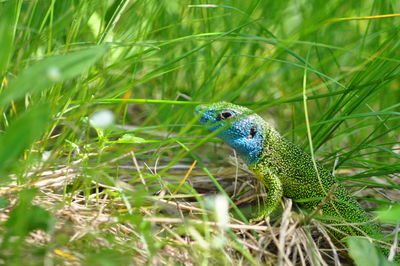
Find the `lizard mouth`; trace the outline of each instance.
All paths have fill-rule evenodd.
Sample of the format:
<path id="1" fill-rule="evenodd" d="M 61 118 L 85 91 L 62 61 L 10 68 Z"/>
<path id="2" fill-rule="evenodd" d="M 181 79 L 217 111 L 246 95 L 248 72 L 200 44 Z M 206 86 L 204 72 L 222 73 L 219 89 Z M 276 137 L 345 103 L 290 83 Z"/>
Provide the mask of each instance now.
<path id="1" fill-rule="evenodd" d="M 204 105 L 198 105 L 196 106 L 194 111 L 196 115 L 198 115 L 202 113 L 203 113 L 206 108 L 206 106 Z"/>
<path id="2" fill-rule="evenodd" d="M 200 123 L 204 125 L 205 124 L 212 119 L 212 117 L 207 110 L 207 106 L 203 105 L 197 105 L 195 109 L 195 113 L 198 117 L 200 114 L 199 121 Z"/>

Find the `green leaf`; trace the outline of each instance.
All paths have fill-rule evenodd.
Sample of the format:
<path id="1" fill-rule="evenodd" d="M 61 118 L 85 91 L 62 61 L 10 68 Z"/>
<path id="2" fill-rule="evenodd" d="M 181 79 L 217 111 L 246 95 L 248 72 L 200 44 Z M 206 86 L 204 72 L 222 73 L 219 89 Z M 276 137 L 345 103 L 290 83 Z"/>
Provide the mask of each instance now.
<path id="1" fill-rule="evenodd" d="M 129 134 L 124 134 L 123 136 L 113 143 L 146 143 L 146 140 L 142 138 L 134 136 L 135 135 Z"/>
<path id="2" fill-rule="evenodd" d="M 38 230 L 39 229 L 47 232 L 52 229 L 52 227 L 54 223 L 54 219 L 48 211 L 39 206 L 32 206 L 28 211 L 27 219 L 28 218 L 29 218 L 29 222 L 27 228 L 28 231 L 30 232 L 34 230 Z"/>
<path id="3" fill-rule="evenodd" d="M 370 241 L 365 238 L 359 237 L 351 237 L 347 239 L 350 255 L 354 261 L 356 265 L 361 266 L 374 266 L 378 265 L 383 266 L 392 266 L 393 264 L 388 261 L 375 247 Z"/>
<path id="4" fill-rule="evenodd" d="M 40 229 L 47 232 L 51 229 L 54 224 L 54 219 L 48 211 L 38 206 L 32 205 L 31 204 L 36 194 L 36 190 L 32 189 L 21 191 L 19 195 L 19 201 L 16 207 L 11 211 L 8 220 L 4 223 L 8 230 L 7 235 L 10 236 L 18 236 L 23 238 L 28 235 L 31 231 L 35 230 Z"/>
<path id="5" fill-rule="evenodd" d="M 28 93 L 32 93 L 31 94 L 51 86 L 57 82 L 60 82 L 74 77 L 86 71 L 104 54 L 107 49 L 106 46 L 96 46 L 91 48 L 84 50 L 64 55 L 58 55 L 49 57 L 44 59 L 29 67 L 18 76 L 10 82 L 10 86 L 0 95 L 0 107 L 3 106 L 13 100 L 16 100 Z"/>
<path id="6" fill-rule="evenodd" d="M 384 210 L 378 214 L 378 218 L 383 222 L 392 223 L 396 224 L 400 222 L 400 204 L 396 204 L 395 206 L 391 206 L 391 207 L 385 210 Z"/>
<path id="7" fill-rule="evenodd" d="M 20 191 L 17 204 L 11 211 L 8 218 L 3 225 L 4 228 L 2 236 L 2 241 L 0 244 L 0 251 L 11 251 L 7 255 L 12 257 L 17 260 L 21 260 L 21 256 L 27 255 L 26 250 L 26 245 L 24 245 L 25 239 L 33 230 L 41 230 L 48 232 L 53 230 L 55 222 L 55 218 L 46 210 L 39 206 L 32 205 L 33 200 L 35 197 L 37 189 L 26 189 L 21 191 Z M 21 265 L 21 263 L 17 263 L 14 265 Z M 35 250 L 40 251 L 40 248 Z M 23 263 L 24 266 L 27 263 Z"/>
<path id="8" fill-rule="evenodd" d="M 43 105 L 32 108 L 24 113 L 14 121 L 12 122 L 3 135 L 0 136 L 0 173 L 2 173 L 10 168 L 10 167 L 21 155 L 23 151 L 27 148 L 37 139 L 41 136 L 46 129 L 50 119 L 50 112 L 48 107 Z"/>

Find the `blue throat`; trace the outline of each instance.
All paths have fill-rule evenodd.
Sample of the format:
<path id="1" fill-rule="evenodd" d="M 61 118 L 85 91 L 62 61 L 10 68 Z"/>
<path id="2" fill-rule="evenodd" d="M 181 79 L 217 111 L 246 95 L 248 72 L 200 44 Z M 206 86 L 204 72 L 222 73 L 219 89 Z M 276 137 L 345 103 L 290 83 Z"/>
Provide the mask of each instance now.
<path id="1" fill-rule="evenodd" d="M 237 138 L 239 139 L 232 138 L 232 134 L 227 130 L 222 132 L 217 136 L 220 138 L 239 153 L 241 157 L 245 162 L 249 166 L 253 165 L 257 163 L 261 157 L 263 146 L 263 142 L 264 138 L 260 134 L 251 139 L 247 138 Z"/>

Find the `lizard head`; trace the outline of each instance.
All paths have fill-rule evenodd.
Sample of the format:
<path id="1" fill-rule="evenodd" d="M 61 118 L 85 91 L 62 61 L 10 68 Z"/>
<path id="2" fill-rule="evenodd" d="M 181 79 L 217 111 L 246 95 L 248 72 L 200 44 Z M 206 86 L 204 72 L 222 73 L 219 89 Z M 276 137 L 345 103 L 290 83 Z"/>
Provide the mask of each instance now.
<path id="1" fill-rule="evenodd" d="M 237 151 L 248 165 L 255 164 L 259 159 L 263 148 L 263 144 L 265 136 L 265 121 L 259 116 L 249 109 L 244 107 L 224 102 L 196 106 L 195 113 L 200 116 L 199 120 L 201 124 L 205 125 L 211 132 L 215 131 L 219 132 L 217 136 Z"/>

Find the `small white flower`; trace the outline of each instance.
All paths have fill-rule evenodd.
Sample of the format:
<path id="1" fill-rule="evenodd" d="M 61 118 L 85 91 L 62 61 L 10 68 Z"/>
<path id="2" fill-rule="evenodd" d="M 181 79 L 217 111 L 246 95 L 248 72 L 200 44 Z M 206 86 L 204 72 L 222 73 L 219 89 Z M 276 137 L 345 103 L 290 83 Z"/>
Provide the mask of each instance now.
<path id="1" fill-rule="evenodd" d="M 220 194 L 215 197 L 215 203 L 214 207 L 216 216 L 216 219 L 221 228 L 226 229 L 229 222 L 229 215 L 228 210 L 229 204 L 227 198 L 223 195 Z"/>
<path id="2" fill-rule="evenodd" d="M 90 125 L 95 128 L 100 129 L 105 129 L 111 126 L 114 122 L 114 116 L 113 112 L 107 109 L 102 109 L 92 114 L 89 118 Z"/>
<path id="3" fill-rule="evenodd" d="M 47 69 L 47 75 L 48 79 L 54 82 L 60 81 L 62 77 L 61 71 L 58 67 L 52 66 Z"/>
<path id="4" fill-rule="evenodd" d="M 43 162 L 47 161 L 50 157 L 51 155 L 51 151 L 44 151 L 42 154 L 42 160 Z"/>
<path id="5" fill-rule="evenodd" d="M 220 194 L 219 194 L 215 196 L 206 197 L 205 200 L 206 208 L 214 212 L 214 214 L 216 221 L 218 225 L 221 229 L 226 230 L 229 222 L 229 213 L 228 211 L 229 203 L 227 199 L 224 195 Z"/>

